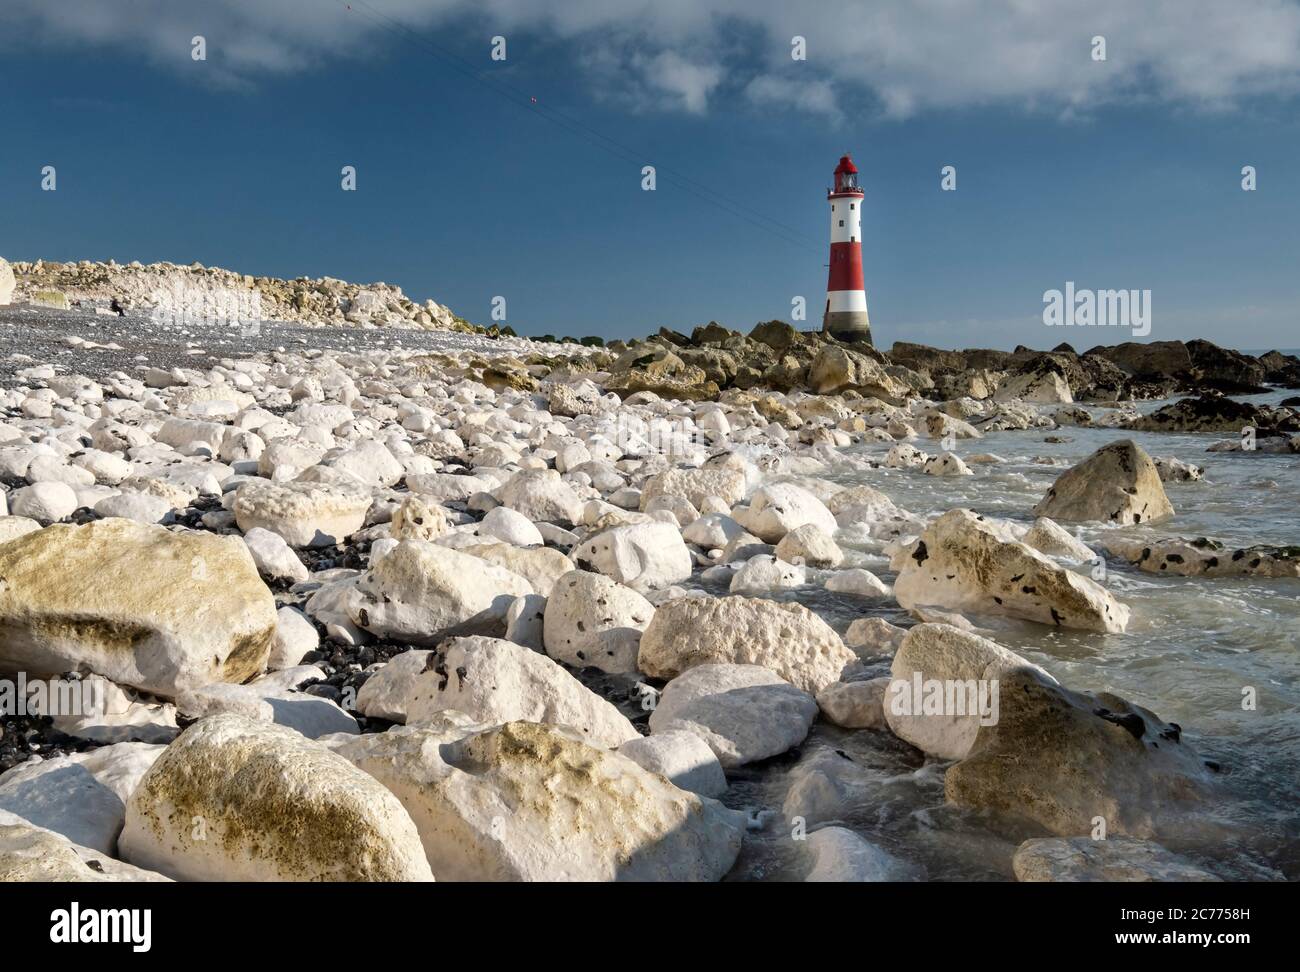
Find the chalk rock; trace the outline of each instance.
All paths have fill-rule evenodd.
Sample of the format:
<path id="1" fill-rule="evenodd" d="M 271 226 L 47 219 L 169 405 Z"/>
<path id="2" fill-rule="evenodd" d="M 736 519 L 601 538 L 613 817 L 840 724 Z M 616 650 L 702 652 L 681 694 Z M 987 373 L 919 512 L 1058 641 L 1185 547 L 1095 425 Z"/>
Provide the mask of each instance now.
<path id="1" fill-rule="evenodd" d="M 1021 542 L 1011 540 L 1004 531 L 968 510 L 951 510 L 931 523 L 908 553 L 896 557 L 895 597 L 903 608 L 930 606 L 966 613 L 1007 616 L 1057 626 L 1112 633 L 1125 631 L 1130 611 L 1098 583 L 1059 566 L 1043 554 Z"/>
<path id="2" fill-rule="evenodd" d="M 228 713 L 207 718 L 190 727 L 158 758 L 130 796 L 119 847 L 126 861 L 183 880 L 376 881 L 427 881 L 433 879 L 415 825 L 396 797 L 377 781 L 336 754 L 292 730 Z"/>
<path id="3" fill-rule="evenodd" d="M 252 527 L 244 536 L 244 540 L 262 577 L 271 582 L 293 583 L 307 580 L 310 575 L 306 567 L 281 535 L 259 527 Z"/>
<path id="4" fill-rule="evenodd" d="M 710 747 L 700 736 L 685 730 L 670 730 L 647 736 L 639 736 L 620 745 L 617 751 L 650 772 L 659 774 L 681 789 L 709 797 L 719 797 L 728 787 L 723 768 Z"/>
<path id="5" fill-rule="evenodd" d="M 716 663 L 763 666 L 805 692 L 814 693 L 839 680 L 845 667 L 856 660 L 837 634 L 821 618 L 801 605 L 747 597 L 682 597 L 660 605 L 641 638 L 639 665 L 645 674 L 659 678 L 673 678 L 695 666 Z"/>
<path id="6" fill-rule="evenodd" d="M 56 525 L 15 539 L 0 547 L 0 668 L 55 675 L 72 670 L 96 672 L 116 682 L 170 698 L 180 687 L 218 681 L 242 682 L 264 670 L 276 628 L 275 604 L 241 539 L 189 531 L 176 532 L 123 519 L 107 519 L 80 526 Z"/>
<path id="7" fill-rule="evenodd" d="M 1130 439 L 1107 444 L 1061 475 L 1033 510 L 1035 516 L 1046 516 L 1058 521 L 1098 521 L 1120 525 L 1128 525 L 1162 520 L 1175 514 L 1155 465 L 1145 451 Z"/>
<path id="8" fill-rule="evenodd" d="M 593 667 L 608 672 L 636 672 L 640 637 L 654 615 L 655 608 L 641 594 L 603 575 L 586 571 L 571 571 L 557 581 L 546 604 L 543 623 L 543 642 L 548 655 L 575 667 Z"/>
<path id="9" fill-rule="evenodd" d="M 294 547 L 330 546 L 341 543 L 363 526 L 371 501 L 368 493 L 357 487 L 299 482 L 275 483 L 252 481 L 238 488 L 234 503 L 234 510 L 239 528 L 246 533 L 257 526 L 278 534 Z"/>
<path id="10" fill-rule="evenodd" d="M 705 664 L 694 667 L 671 681 L 662 693 L 649 721 L 653 733 L 682 730 L 694 733 L 706 742 L 723 767 L 730 768 L 777 755 L 799 744 L 805 738 L 819 709 L 814 698 L 758 665 Z"/>
<path id="11" fill-rule="evenodd" d="M 1035 670 L 1022 668 L 1000 675 L 1000 714 L 996 724 L 981 726 L 969 754 L 945 773 L 945 792 L 949 803 L 1031 820 L 1058 836 L 1090 835 L 1097 815 L 1106 819 L 1108 835 L 1150 837 L 1190 825 L 1193 811 L 1206 804 L 1214 778 L 1203 759 L 1182 739 L 1179 725 L 1163 722 L 1153 713 L 1112 694 L 1074 692 L 1052 683 Z"/>
<path id="12" fill-rule="evenodd" d="M 844 556 L 840 548 L 826 531 L 814 523 L 807 523 L 787 533 L 776 546 L 775 554 L 777 558 L 788 563 L 801 564 L 818 569 L 835 568 L 843 562 Z"/>
<path id="13" fill-rule="evenodd" d="M 126 741 L 85 752 L 26 762 L 0 775 L 0 811 L 12 812 L 35 826 L 58 833 L 73 843 L 116 857 L 118 836 L 122 828 L 126 802 L 139 780 L 166 747 Z"/>
<path id="14" fill-rule="evenodd" d="M 504 631 L 505 612 L 514 598 L 532 592 L 532 587 L 525 578 L 469 554 L 422 540 L 404 540 L 361 575 L 346 603 L 351 622 L 375 636 L 418 645 L 433 645 L 450 634 L 497 633 Z"/>
<path id="15" fill-rule="evenodd" d="M 1012 860 L 1014 873 L 1020 882 L 1219 882 L 1219 878 L 1188 860 L 1151 841 L 1124 837 L 1109 837 L 1099 841 L 1087 836 L 1072 838 L 1038 838 L 1027 840 L 1019 846 Z"/>
<path id="16" fill-rule="evenodd" d="M 498 638 L 473 637 L 452 639 L 440 645 L 426 662 L 426 671 L 416 678 L 405 701 L 407 725 L 431 724 L 445 710 L 456 710 L 483 724 L 498 724 L 519 719 L 571 727 L 593 745 L 611 749 L 638 735 L 634 725 L 611 704 L 585 686 L 547 656 Z"/>
<path id="17" fill-rule="evenodd" d="M 847 828 L 837 827 L 826 827 L 809 834 L 805 844 L 814 864 L 804 882 L 885 882 L 906 879 L 909 869 L 899 860 Z"/>
<path id="18" fill-rule="evenodd" d="M 834 683 L 821 690 L 816 697 L 822 715 L 830 722 L 843 728 L 860 729 L 888 729 L 884 709 L 886 690 L 892 679 L 888 675 L 867 680 Z"/>
<path id="19" fill-rule="evenodd" d="M 743 816 L 680 788 L 623 756 L 589 745 L 560 727 L 518 721 L 487 729 L 446 722 L 430 728 L 408 727 L 360 737 L 341 746 L 339 752 L 386 786 L 409 810 L 418 827 L 429 863 L 443 881 L 711 881 L 720 879 L 733 865 L 743 838 Z"/>
<path id="20" fill-rule="evenodd" d="M 807 490 L 792 483 L 778 483 L 759 488 L 753 495 L 742 525 L 765 542 L 776 543 L 791 531 L 811 523 L 828 536 L 833 536 L 837 528 L 835 517 L 819 499 Z"/>
<path id="21" fill-rule="evenodd" d="M 357 693 L 355 710 L 370 718 L 379 718 L 398 723 L 405 723 L 407 719 L 407 703 L 413 692 L 416 679 L 424 673 L 428 659 L 432 652 L 428 650 L 411 649 L 395 656 L 368 678 Z"/>
<path id="22" fill-rule="evenodd" d="M 945 759 L 962 759 L 970 750 L 982 722 L 998 718 L 1002 695 L 999 681 L 1006 672 L 1025 667 L 1035 668 L 1046 680 L 1054 682 L 1051 676 L 1027 662 L 1023 657 L 989 640 L 946 624 L 924 623 L 910 628 L 891 664 L 891 675 L 883 701 L 883 716 L 894 734 L 929 754 Z"/>
<path id="23" fill-rule="evenodd" d="M 1081 562 L 1093 561 L 1096 557 L 1092 549 L 1047 517 L 1039 517 L 1022 538 L 1022 542 L 1046 555 Z"/>
<path id="24" fill-rule="evenodd" d="M 674 523 L 648 522 L 616 526 L 599 532 L 582 543 L 573 553 L 573 558 L 579 569 L 601 573 L 641 593 L 670 586 L 689 579 L 692 571 L 691 555 Z"/>

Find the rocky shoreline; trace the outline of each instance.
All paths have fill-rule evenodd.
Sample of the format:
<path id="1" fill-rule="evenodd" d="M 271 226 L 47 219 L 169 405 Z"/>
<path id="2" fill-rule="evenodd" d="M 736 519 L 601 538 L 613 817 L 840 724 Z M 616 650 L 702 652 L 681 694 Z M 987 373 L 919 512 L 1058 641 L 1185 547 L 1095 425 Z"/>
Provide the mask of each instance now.
<path id="1" fill-rule="evenodd" d="M 1256 358 L 1199 341 L 1011 352 L 842 344 L 773 320 L 742 334 L 716 324 L 605 347 L 533 342 L 483 330 L 382 289 L 213 275 L 214 286 L 256 290 L 281 319 L 375 331 L 459 332 L 436 349 L 394 344 L 207 349 L 197 333 L 192 361 L 95 369 L 104 319 L 135 327 L 150 268 L 14 264 L 19 300 L 58 289 L 65 354 L 40 361 L 15 348 L 0 387 L 0 678 L 95 688 L 94 712 L 4 716 L 0 741 L 0 880 L 722 880 L 757 839 L 785 842 L 807 880 L 912 880 L 937 876 L 843 823 L 843 808 L 863 800 L 860 739 L 916 773 L 939 773 L 947 807 L 1023 840 L 994 869 L 1023 880 L 1218 880 L 1213 864 L 1182 852 L 1188 832 L 1210 826 L 1225 772 L 1212 741 L 1100 686 L 1076 684 L 998 642 L 1004 624 L 1122 638 L 1132 617 L 1123 589 L 1098 580 L 1098 568 L 1189 577 L 1300 578 L 1298 548 L 1182 536 L 1166 483 L 1196 483 L 1198 467 L 1145 452 L 1130 432 L 1210 433 L 1209 448 L 1300 453 L 1300 412 L 1228 397 L 1300 385 L 1300 358 L 1273 353 Z M 997 431 L 1063 435 L 1080 428 L 1107 430 L 1111 440 L 1059 476 L 1020 520 L 977 513 L 956 502 L 939 516 L 923 516 L 871 483 L 874 472 L 897 471 L 952 489 L 1002 462 L 977 441 Z M 997 712 L 914 701 L 899 686 L 996 686 Z M 779 765 L 792 781 L 778 806 L 750 802 L 748 785 Z M 862 614 L 841 630 L 817 613 L 813 592 L 858 602 Z M 1088 545 L 1072 530 L 1087 523 L 1113 527 L 1105 545 Z M 807 745 L 818 732 L 844 742 L 842 750 Z M 1146 414 L 1135 401 L 1184 397 Z M 863 550 L 890 566 L 879 573 L 860 565 Z"/>

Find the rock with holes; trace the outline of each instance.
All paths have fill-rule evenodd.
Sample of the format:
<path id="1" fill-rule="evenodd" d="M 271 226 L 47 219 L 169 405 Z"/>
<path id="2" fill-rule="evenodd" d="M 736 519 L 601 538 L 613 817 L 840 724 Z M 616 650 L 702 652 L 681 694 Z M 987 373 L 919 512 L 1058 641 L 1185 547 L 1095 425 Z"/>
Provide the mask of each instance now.
<path id="1" fill-rule="evenodd" d="M 1300 577 L 1300 546 L 1281 546 L 1259 545 L 1247 547 L 1234 547 L 1207 538 L 1151 537 L 1116 537 L 1103 538 L 1102 545 L 1109 555 L 1120 558 L 1149 573 L 1189 576 L 1233 577 L 1250 576 L 1281 577 Z"/>
<path id="2" fill-rule="evenodd" d="M 170 698 L 182 687 L 219 681 L 242 682 L 264 671 L 276 629 L 275 600 L 259 576 L 250 552 L 239 538 L 150 526 L 123 519 L 106 519 L 79 526 L 57 525 L 16 538 L 0 547 L 0 670 L 24 671 L 32 675 L 55 675 L 72 670 L 94 672 L 118 683 Z"/>
<path id="3" fill-rule="evenodd" d="M 405 702 L 407 725 L 432 724 L 444 711 L 456 710 L 483 724 L 497 724 L 519 719 L 571 727 L 592 745 L 611 749 L 638 735 L 635 726 L 611 704 L 590 690 L 547 656 L 499 638 L 472 637 L 451 639 L 438 647 L 426 661 L 425 671 L 414 680 Z"/>
<path id="4" fill-rule="evenodd" d="M 207 717 L 191 726 L 158 757 L 129 798 L 119 848 L 125 861 L 181 880 L 236 881 L 427 881 L 433 879 L 415 825 L 397 798 L 378 781 L 326 748 L 289 729 L 231 714 Z"/>
<path id="5" fill-rule="evenodd" d="M 736 570 L 729 584 L 729 591 L 733 594 L 764 594 L 781 589 L 799 588 L 807 583 L 806 569 L 801 565 L 787 562 L 765 553 L 751 558 Z"/>
<path id="6" fill-rule="evenodd" d="M 735 515 L 745 528 L 767 543 L 776 543 L 792 531 L 807 524 L 815 526 L 828 536 L 833 536 L 837 528 L 835 517 L 821 500 L 805 489 L 792 483 L 779 483 L 762 487 L 754 492 L 747 510 L 738 507 Z"/>
<path id="7" fill-rule="evenodd" d="M 1171 517 L 1175 512 L 1165 492 L 1158 470 L 1147 453 L 1130 439 L 1107 444 L 1061 475 L 1033 510 L 1035 516 L 1046 516 L 1058 521 L 1096 521 L 1119 525 L 1154 522 Z"/>
<path id="8" fill-rule="evenodd" d="M 744 815 L 678 787 L 622 755 L 591 745 L 563 727 L 516 721 L 485 729 L 451 718 L 427 727 L 406 727 L 356 738 L 340 746 L 339 752 L 388 788 L 408 809 L 419 830 L 429 864 L 443 881 L 716 881 L 726 874 L 736 859 L 743 837 Z"/>
<path id="9" fill-rule="evenodd" d="M 1002 615 L 1055 626 L 1114 633 L 1126 630 L 1130 610 L 1096 582 L 1062 567 L 1038 551 L 1014 539 L 1006 530 L 969 510 L 951 510 L 930 524 L 915 544 L 896 555 L 894 565 L 899 571 L 893 587 L 898 604 L 909 610 L 928 606 L 967 614 Z"/>
<path id="10" fill-rule="evenodd" d="M 819 710 L 815 698 L 763 668 L 755 665 L 709 664 L 696 666 L 669 682 L 650 717 L 651 733 L 685 730 L 701 737 L 725 768 L 735 767 L 783 753 L 804 740 Z"/>
<path id="11" fill-rule="evenodd" d="M 654 614 L 655 608 L 641 594 L 603 575 L 586 571 L 570 571 L 557 581 L 546 604 L 543 622 L 543 642 L 548 655 L 575 667 L 593 667 L 608 672 L 635 672 L 641 636 Z"/>
<path id="12" fill-rule="evenodd" d="M 1149 838 L 1197 827 L 1195 813 L 1214 795 L 1214 765 L 1202 759 L 1184 738 L 1179 725 L 1162 721 L 1152 712 L 1109 693 L 1074 692 L 1057 685 L 1033 669 L 1021 668 L 1000 675 L 1000 710 L 997 722 L 980 726 L 968 756 L 947 770 L 944 789 L 949 803 L 1032 821 L 1061 837 L 1090 835 L 1099 816 L 1105 819 L 1108 834 Z"/>
<path id="13" fill-rule="evenodd" d="M 856 660 L 839 636 L 821 618 L 801 605 L 748 597 L 724 597 L 682 597 L 660 605 L 641 639 L 639 662 L 642 672 L 655 678 L 673 678 L 695 666 L 716 663 L 760 665 L 809 694 L 839 680 L 844 669 Z"/>

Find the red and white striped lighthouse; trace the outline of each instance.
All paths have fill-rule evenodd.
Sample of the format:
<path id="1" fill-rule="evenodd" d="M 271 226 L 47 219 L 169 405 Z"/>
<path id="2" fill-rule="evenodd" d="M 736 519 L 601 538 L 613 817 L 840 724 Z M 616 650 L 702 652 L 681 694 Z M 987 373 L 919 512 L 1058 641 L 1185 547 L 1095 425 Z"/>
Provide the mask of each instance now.
<path id="1" fill-rule="evenodd" d="M 834 173 L 834 187 L 828 193 L 831 210 L 831 239 L 828 290 L 822 330 L 842 340 L 871 341 L 861 256 L 861 205 L 865 195 L 857 184 L 857 168 L 848 154 L 840 158 Z"/>

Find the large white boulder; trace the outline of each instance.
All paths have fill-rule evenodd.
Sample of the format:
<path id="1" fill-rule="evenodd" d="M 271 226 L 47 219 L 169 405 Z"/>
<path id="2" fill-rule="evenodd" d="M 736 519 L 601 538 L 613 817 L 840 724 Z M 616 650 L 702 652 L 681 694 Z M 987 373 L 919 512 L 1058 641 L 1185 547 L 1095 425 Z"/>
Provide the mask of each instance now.
<path id="1" fill-rule="evenodd" d="M 837 528 L 835 517 L 821 500 L 807 490 L 792 483 L 778 483 L 761 487 L 755 491 L 742 518 L 739 507 L 735 514 L 744 527 L 767 543 L 776 543 L 791 531 L 811 523 L 828 536 L 833 536 Z"/>
<path id="2" fill-rule="evenodd" d="M 999 679 L 1006 673 L 1021 667 L 1033 667 L 1049 680 L 1055 679 L 1012 651 L 978 635 L 941 623 L 924 623 L 909 629 L 891 665 L 891 677 L 883 696 L 883 717 L 894 734 L 929 754 L 945 759 L 962 759 L 968 754 L 982 723 L 989 724 L 999 718 L 1001 696 Z"/>
<path id="3" fill-rule="evenodd" d="M 419 830 L 428 861 L 441 881 L 716 881 L 727 873 L 740 850 L 744 829 L 743 815 L 677 787 L 622 755 L 587 744 L 566 728 L 514 721 L 493 728 L 473 727 L 449 718 L 436 726 L 400 728 L 356 738 L 341 745 L 339 752 L 386 786 L 408 809 Z"/>
<path id="4" fill-rule="evenodd" d="M 189 531 L 176 532 L 123 519 L 106 519 L 79 526 L 55 525 L 0 545 L 0 670 L 56 675 L 72 670 L 95 672 L 119 683 L 170 698 L 180 687 L 218 681 L 242 682 L 264 671 L 276 629 L 275 604 L 241 539 Z"/>
<path id="5" fill-rule="evenodd" d="M 1033 510 L 1034 514 L 1060 521 L 1097 521 L 1118 525 L 1144 524 L 1172 517 L 1174 513 L 1155 464 L 1143 449 L 1131 440 L 1122 440 L 1104 446 L 1060 476 Z"/>
<path id="6" fill-rule="evenodd" d="M 814 698 L 764 668 L 755 665 L 709 664 L 696 666 L 669 682 L 650 717 L 651 734 L 680 730 L 693 733 L 705 741 L 723 766 L 729 768 L 778 755 L 799 744 L 806 736 L 819 710 Z"/>
<path id="7" fill-rule="evenodd" d="M 635 590 L 598 573 L 575 570 L 564 575 L 556 583 L 547 601 L 543 618 L 543 644 L 548 655 L 575 667 L 593 667 L 608 672 L 635 672 L 641 635 L 654 615 L 654 606 Z"/>
<path id="8" fill-rule="evenodd" d="M 574 550 L 573 558 L 579 569 L 601 573 L 639 592 L 665 588 L 689 579 L 692 571 L 692 558 L 675 524 L 660 522 L 644 522 L 611 527 L 589 538 Z"/>
<path id="9" fill-rule="evenodd" d="M 1062 567 L 1043 554 L 1010 536 L 974 512 L 958 509 L 947 512 L 932 523 L 912 547 L 897 554 L 894 565 L 899 572 L 894 585 L 894 595 L 903 608 L 935 607 L 979 615 L 1003 615 L 1055 626 L 1110 633 L 1123 632 L 1129 619 L 1129 609 L 1095 581 Z"/>
<path id="10" fill-rule="evenodd" d="M 223 713 L 191 725 L 155 762 L 129 797 L 119 847 L 124 860 L 178 879 L 218 881 L 425 881 L 433 879 L 415 827 L 405 808 L 383 785 L 333 752 L 290 729 Z"/>
<path id="11" fill-rule="evenodd" d="M 495 634 L 504 631 L 505 614 L 515 597 L 532 593 L 532 586 L 522 576 L 465 553 L 422 540 L 404 540 L 370 567 L 357 582 L 347 598 L 347 609 L 352 623 L 376 636 L 418 645 L 432 645 L 452 633 L 478 633 Z"/>
<path id="12" fill-rule="evenodd" d="M 363 526 L 371 501 L 369 493 L 359 487 L 301 482 L 275 483 L 252 481 L 239 487 L 235 496 L 234 511 L 239 528 L 246 533 L 257 526 L 278 534 L 294 547 L 332 546 L 341 543 Z"/>
<path id="13" fill-rule="evenodd" d="M 634 725 L 610 703 L 590 690 L 547 656 L 501 639 L 478 637 L 448 639 L 426 661 L 425 671 L 412 682 L 410 695 L 405 699 L 407 725 L 433 724 L 445 710 L 460 711 L 481 724 L 497 724 L 517 720 L 571 726 L 584 740 L 602 748 L 613 748 L 638 735 Z"/>
<path id="14" fill-rule="evenodd" d="M 805 692 L 814 693 L 839 679 L 844 669 L 856 660 L 839 636 L 821 618 L 801 605 L 747 597 L 682 597 L 660 605 L 641 638 L 639 661 L 642 672 L 655 678 L 673 678 L 695 666 L 714 663 L 761 665 Z"/>

